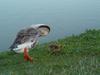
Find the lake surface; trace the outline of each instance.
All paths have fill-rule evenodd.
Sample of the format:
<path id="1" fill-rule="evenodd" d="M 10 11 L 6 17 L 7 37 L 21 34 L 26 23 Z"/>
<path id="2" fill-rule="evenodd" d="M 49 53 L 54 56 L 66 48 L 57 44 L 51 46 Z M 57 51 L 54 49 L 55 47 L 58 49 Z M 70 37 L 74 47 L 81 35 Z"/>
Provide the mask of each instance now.
<path id="1" fill-rule="evenodd" d="M 94 29 L 92 28 L 100 29 L 100 0 L 0 0 L 0 50 L 7 50 L 12 43 L 16 35 L 16 34 L 21 28 L 29 26 L 33 24 L 50 24 L 51 30 L 51 32 L 47 37 L 41 38 L 41 42 L 48 42 L 52 40 L 54 40 L 68 36 L 74 34 L 78 34 L 85 31 L 87 29 Z"/>

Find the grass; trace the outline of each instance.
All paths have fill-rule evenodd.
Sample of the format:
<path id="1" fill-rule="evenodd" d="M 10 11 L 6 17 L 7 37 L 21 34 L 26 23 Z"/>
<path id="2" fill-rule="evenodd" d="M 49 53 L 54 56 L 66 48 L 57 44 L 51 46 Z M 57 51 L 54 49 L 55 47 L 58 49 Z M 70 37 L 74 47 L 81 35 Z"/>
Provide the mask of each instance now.
<path id="1" fill-rule="evenodd" d="M 100 75 L 100 30 L 87 30 L 86 32 L 82 33 L 79 35 L 74 35 L 67 37 L 63 39 L 60 39 L 56 41 L 52 41 L 52 42 L 40 45 L 39 45 L 30 51 L 30 54 L 33 58 L 33 63 L 27 62 L 25 62 L 23 58 L 23 54 L 14 54 L 14 53 L 9 51 L 7 52 L 1 52 L 0 55 L 0 75 Z M 52 44 L 61 45 L 61 52 L 55 55 L 56 54 L 51 54 L 52 50 L 51 52 L 48 46 Z"/>

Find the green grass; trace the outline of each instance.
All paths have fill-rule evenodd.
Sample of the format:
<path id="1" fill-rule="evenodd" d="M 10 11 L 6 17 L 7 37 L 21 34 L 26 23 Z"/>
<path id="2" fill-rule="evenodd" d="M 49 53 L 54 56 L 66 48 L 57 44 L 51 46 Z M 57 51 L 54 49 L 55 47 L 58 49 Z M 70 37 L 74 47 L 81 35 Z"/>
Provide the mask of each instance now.
<path id="1" fill-rule="evenodd" d="M 23 58 L 23 54 L 14 54 L 14 53 L 9 51 L 7 52 L 1 52 L 0 55 L 0 75 L 100 75 L 100 30 L 87 30 L 86 32 L 82 33 L 79 35 L 73 35 L 69 37 L 63 38 L 65 39 L 60 39 L 56 41 L 52 41 L 52 42 L 40 45 L 37 46 L 37 47 L 30 51 L 30 54 L 33 58 L 33 63 L 27 62 L 25 62 Z M 61 48 L 61 52 L 55 55 L 53 54 L 51 54 L 51 52 L 49 48 L 49 44 L 50 46 L 51 44 L 55 44 L 63 46 Z"/>

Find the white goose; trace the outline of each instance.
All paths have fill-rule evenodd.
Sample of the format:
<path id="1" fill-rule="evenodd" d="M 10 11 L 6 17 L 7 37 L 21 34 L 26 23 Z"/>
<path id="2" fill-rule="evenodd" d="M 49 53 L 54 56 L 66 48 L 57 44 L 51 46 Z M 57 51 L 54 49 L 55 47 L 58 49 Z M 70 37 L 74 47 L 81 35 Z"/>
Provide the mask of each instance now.
<path id="1" fill-rule="evenodd" d="M 48 35 L 50 31 L 50 27 L 46 24 L 35 24 L 37 25 L 32 25 L 29 27 L 23 29 L 19 31 L 14 42 L 11 46 L 10 49 L 16 53 L 24 53 L 25 55 L 25 51 L 26 53 L 26 54 L 28 57 L 29 59 L 28 53 L 29 49 L 34 48 L 35 44 L 36 45 L 38 38 L 44 36 Z M 28 50 L 26 51 L 24 50 Z M 26 60 L 28 60 L 27 58 Z"/>

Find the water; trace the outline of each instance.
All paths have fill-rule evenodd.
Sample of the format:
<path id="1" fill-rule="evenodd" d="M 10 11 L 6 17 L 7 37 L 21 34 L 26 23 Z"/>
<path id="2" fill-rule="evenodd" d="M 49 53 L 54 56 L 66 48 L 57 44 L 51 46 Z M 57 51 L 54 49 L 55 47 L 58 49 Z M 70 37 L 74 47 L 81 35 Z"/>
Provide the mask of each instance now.
<path id="1" fill-rule="evenodd" d="M 41 38 L 41 42 L 47 42 L 53 40 L 55 40 L 59 38 L 63 38 L 64 36 L 68 36 L 74 34 L 78 34 L 86 30 L 87 29 L 92 29 L 94 28 L 99 29 L 100 27 L 100 0 L 0 0 L 0 50 L 8 50 L 6 49 L 10 46 L 14 39 L 16 35 L 16 34 L 21 28 L 29 26 L 32 24 L 42 24 L 40 23 L 46 24 L 50 24 L 51 28 L 51 32 L 47 37 L 43 38 Z"/>

